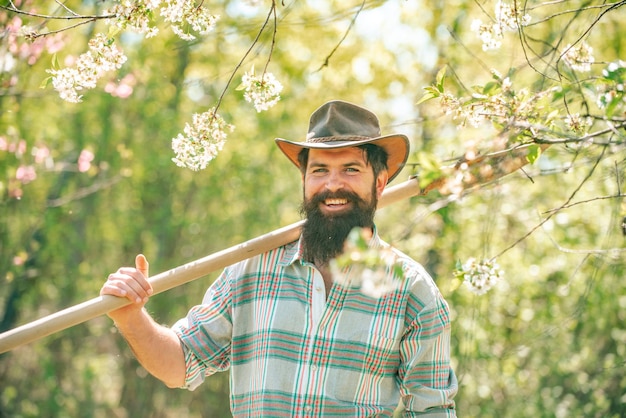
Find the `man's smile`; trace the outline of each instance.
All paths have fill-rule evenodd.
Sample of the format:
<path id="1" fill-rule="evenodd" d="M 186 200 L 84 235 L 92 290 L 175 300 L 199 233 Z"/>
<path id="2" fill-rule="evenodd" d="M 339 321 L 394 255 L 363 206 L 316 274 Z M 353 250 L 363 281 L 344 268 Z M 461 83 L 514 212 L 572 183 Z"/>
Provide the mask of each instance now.
<path id="1" fill-rule="evenodd" d="M 324 213 L 329 214 L 339 214 L 351 210 L 353 206 L 352 201 L 346 198 L 333 197 L 320 200 L 320 208 Z"/>
<path id="2" fill-rule="evenodd" d="M 344 198 L 329 198 L 324 201 L 324 204 L 328 206 L 335 206 L 346 205 L 348 202 L 348 200 Z"/>

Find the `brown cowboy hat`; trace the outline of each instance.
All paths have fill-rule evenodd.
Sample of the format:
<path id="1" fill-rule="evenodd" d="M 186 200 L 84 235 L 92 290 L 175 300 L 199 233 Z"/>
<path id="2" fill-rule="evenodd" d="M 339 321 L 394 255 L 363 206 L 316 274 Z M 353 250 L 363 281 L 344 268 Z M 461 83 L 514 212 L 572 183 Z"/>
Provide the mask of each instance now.
<path id="1" fill-rule="evenodd" d="M 299 168 L 298 154 L 303 148 L 328 149 L 358 146 L 364 144 L 371 143 L 381 147 L 387 152 L 388 156 L 387 164 L 388 168 L 389 182 L 398 175 L 405 164 L 409 153 L 409 142 L 407 136 L 400 134 L 381 136 L 378 118 L 370 111 L 354 104 L 343 101 L 330 101 L 321 106 L 311 115 L 308 133 L 305 142 L 297 142 L 276 138 L 276 143 L 283 153 Z"/>

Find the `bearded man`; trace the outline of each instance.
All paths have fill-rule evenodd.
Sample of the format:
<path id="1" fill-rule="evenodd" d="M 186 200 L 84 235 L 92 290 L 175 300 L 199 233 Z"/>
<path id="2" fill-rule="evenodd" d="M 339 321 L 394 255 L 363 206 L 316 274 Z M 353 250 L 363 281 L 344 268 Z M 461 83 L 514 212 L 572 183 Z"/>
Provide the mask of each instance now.
<path id="1" fill-rule="evenodd" d="M 409 140 L 402 134 L 381 136 L 378 118 L 367 109 L 342 101 L 330 101 L 312 113 L 306 140 L 302 142 L 275 139 L 279 148 L 300 169 L 303 183 L 302 213 L 306 220 L 299 240 L 226 268 L 206 293 L 202 302 L 170 328 L 156 324 L 143 307 L 152 293 L 145 256 L 138 255 L 135 268 L 125 267 L 110 275 L 100 293 L 129 298 L 134 303 L 109 313 L 143 366 L 170 387 L 194 389 L 213 373 L 230 369 L 231 385 L 230 405 L 234 417 L 359 417 L 392 416 L 401 400 L 405 416 L 456 417 L 454 398 L 459 385 L 450 364 L 450 329 L 449 308 L 432 279 L 419 263 L 379 239 L 374 222 L 377 203 L 385 187 L 403 168 L 409 153 Z M 393 252 L 401 266 L 400 278 L 396 269 L 385 273 L 402 284 L 378 298 L 365 294 L 355 287 L 341 285 L 331 274 L 330 262 L 342 253 L 346 238 L 355 226 L 370 231 L 369 247 Z"/>

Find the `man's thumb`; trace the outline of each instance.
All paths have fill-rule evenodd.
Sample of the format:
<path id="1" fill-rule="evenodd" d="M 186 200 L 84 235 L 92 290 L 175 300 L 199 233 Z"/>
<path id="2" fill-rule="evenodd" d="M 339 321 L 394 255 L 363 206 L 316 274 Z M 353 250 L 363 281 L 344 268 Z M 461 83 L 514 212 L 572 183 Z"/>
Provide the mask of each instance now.
<path id="1" fill-rule="evenodd" d="M 149 264 L 146 258 L 143 254 L 140 254 L 136 256 L 135 263 L 136 268 L 147 278 L 149 277 Z"/>

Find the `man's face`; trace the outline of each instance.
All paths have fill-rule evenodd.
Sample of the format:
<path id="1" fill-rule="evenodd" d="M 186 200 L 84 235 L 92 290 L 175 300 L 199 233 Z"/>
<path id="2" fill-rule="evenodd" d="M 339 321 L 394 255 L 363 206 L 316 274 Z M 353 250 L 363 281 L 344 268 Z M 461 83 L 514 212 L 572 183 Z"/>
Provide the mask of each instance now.
<path id="1" fill-rule="evenodd" d="M 327 194 L 331 196 L 340 195 L 344 193 L 353 193 L 369 204 L 380 197 L 387 181 L 387 171 L 379 173 L 378 178 L 374 179 L 373 168 L 367 163 L 365 153 L 362 149 L 354 147 L 327 150 L 317 149 L 310 149 L 306 170 L 303 178 L 304 188 L 304 201 L 310 201 L 314 196 Z M 319 203 L 319 207 L 322 213 L 328 216 L 338 215 L 348 212 L 355 207 L 355 203 L 347 198 L 334 198 L 330 197 Z"/>
<path id="2" fill-rule="evenodd" d="M 324 263 L 341 253 L 345 239 L 353 227 L 371 227 L 378 199 L 381 195 L 388 178 L 386 171 L 381 172 L 375 179 L 372 167 L 367 163 L 365 153 L 362 149 L 352 147 L 330 150 L 310 149 L 307 166 L 303 176 L 304 196 L 302 211 L 307 218 L 303 231 L 305 258 L 309 261 Z"/>

